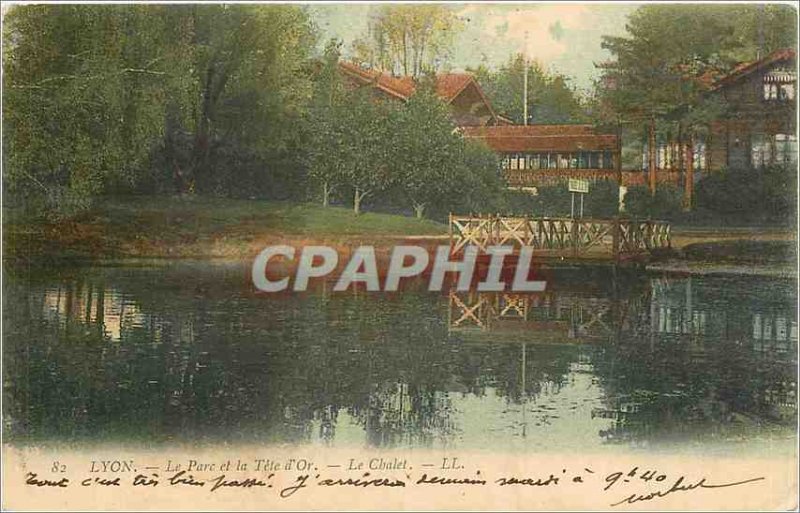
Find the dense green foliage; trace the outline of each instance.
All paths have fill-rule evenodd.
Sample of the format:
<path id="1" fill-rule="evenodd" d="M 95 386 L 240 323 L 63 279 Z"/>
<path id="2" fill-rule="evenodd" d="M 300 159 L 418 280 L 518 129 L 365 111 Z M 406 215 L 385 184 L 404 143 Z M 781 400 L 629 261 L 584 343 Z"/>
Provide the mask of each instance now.
<path id="1" fill-rule="evenodd" d="M 705 85 L 701 78 L 730 70 L 738 61 L 751 60 L 779 48 L 796 46 L 796 11 L 787 5 L 662 5 L 641 6 L 631 15 L 626 26 L 628 35 L 624 37 L 605 37 L 602 46 L 611 53 L 613 59 L 603 65 L 604 76 L 598 84 L 598 97 L 607 109 L 597 109 L 612 119 L 620 118 L 633 122 L 657 116 L 687 117 L 686 121 L 701 122 L 703 117 L 691 111 L 699 106 Z"/>
<path id="2" fill-rule="evenodd" d="M 764 222 L 776 222 L 788 225 L 795 225 L 797 207 L 796 174 L 780 166 L 760 170 L 744 169 L 732 169 L 706 176 L 697 185 L 697 202 L 714 217 L 726 219 L 730 222 L 738 223 L 759 221 Z"/>
<path id="3" fill-rule="evenodd" d="M 155 190 L 240 195 L 246 190 L 263 192 L 275 169 L 286 165 L 286 155 L 298 146 L 295 127 L 311 83 L 303 69 L 313 42 L 311 24 L 302 10 L 286 6 L 233 6 L 211 5 L 175 6 L 45 5 L 15 7 L 7 14 L 5 27 L 4 80 L 4 138 L 7 199 L 24 201 L 28 208 L 67 215 L 87 206 L 95 196 L 127 190 Z"/>
<path id="4" fill-rule="evenodd" d="M 336 42 L 330 42 L 327 46 L 315 84 L 312 113 L 316 127 L 309 132 L 308 167 L 312 183 L 324 205 L 335 199 L 352 202 L 355 211 L 360 212 L 362 201 L 367 200 L 403 211 L 413 211 L 419 218 L 428 213 L 440 218 L 450 210 L 463 210 L 482 203 L 490 205 L 493 197 L 498 197 L 501 185 L 498 160 L 490 150 L 461 138 L 454 129 L 448 107 L 436 96 L 432 77 L 424 76 L 418 81 L 416 93 L 406 102 L 376 101 L 370 88 L 347 91 L 337 70 L 340 48 Z"/>
<path id="5" fill-rule="evenodd" d="M 796 175 L 783 167 L 778 166 L 770 168 L 757 170 L 747 168 L 726 170 L 722 172 L 705 175 L 696 185 L 695 200 L 697 207 L 690 213 L 683 209 L 683 189 L 672 185 L 660 185 L 653 197 L 645 186 L 630 187 L 625 198 L 625 214 L 634 217 L 669 220 L 684 224 L 717 225 L 740 225 L 763 224 L 789 226 L 795 225 L 797 208 Z"/>
<path id="6" fill-rule="evenodd" d="M 623 164 L 628 168 L 639 168 L 638 154 L 649 147 L 649 158 L 655 158 L 655 147 L 666 140 L 687 141 L 691 137 L 705 138 L 710 121 L 724 116 L 732 108 L 721 95 L 708 96 L 709 84 L 744 61 L 750 62 L 781 48 L 795 48 L 797 44 L 797 10 L 788 5 L 714 5 L 661 4 L 641 6 L 629 16 L 625 37 L 604 37 L 602 45 L 613 57 L 600 65 L 602 74 L 588 108 L 596 122 L 624 132 Z M 785 198 L 787 191 L 795 191 L 794 182 L 788 184 L 786 174 L 737 172 L 723 176 L 707 177 L 698 189 L 694 202 L 699 211 L 686 219 L 700 222 L 727 216 L 729 221 L 776 216 L 794 210 L 793 199 Z M 657 217 L 680 217 L 676 205 L 680 192 L 668 189 L 647 200 L 640 196 L 641 191 L 635 188 L 629 192 L 630 212 Z M 651 137 L 654 145 L 643 145 Z"/>
<path id="7" fill-rule="evenodd" d="M 683 193 L 681 189 L 672 185 L 660 185 L 653 196 L 646 186 L 634 186 L 629 188 L 625 196 L 625 213 L 632 217 L 674 221 L 681 220 Z"/>
<path id="8" fill-rule="evenodd" d="M 400 6 L 375 8 L 366 50 L 377 68 L 403 70 L 417 77 L 417 92 L 408 102 L 382 100 L 369 88 L 346 88 L 339 73 L 340 43 L 330 42 L 321 56 L 315 50 L 319 34 L 306 9 L 291 5 L 48 5 L 13 6 L 4 17 L 3 131 L 5 204 L 50 219 L 73 217 L 104 198 L 127 193 L 318 201 L 409 214 L 441 219 L 449 212 L 521 210 L 549 215 L 568 214 L 569 198 L 564 187 L 542 188 L 537 197 L 505 192 L 496 155 L 484 146 L 464 139 L 455 131 L 447 106 L 436 96 L 428 71 L 451 44 L 452 32 L 460 27 L 451 9 L 440 6 Z M 587 113 L 624 131 L 627 140 L 644 134 L 642 120 L 669 113 L 664 126 L 678 119 L 686 133 L 697 129 L 719 106 L 700 103 L 698 76 L 755 56 L 760 39 L 762 51 L 794 44 L 795 17 L 782 6 L 695 6 L 647 5 L 631 14 L 626 37 L 606 38 L 604 45 L 613 55 L 593 102 L 585 103 L 562 76 L 549 74 L 533 62 L 528 68 L 530 120 L 537 123 L 585 122 Z M 745 215 L 745 211 L 772 218 L 794 209 L 794 184 L 785 173 L 769 172 L 753 177 L 734 172 L 706 179 L 699 187 L 696 204 L 714 215 Z M 521 123 L 524 59 L 519 54 L 495 71 L 481 66 L 473 71 L 498 111 Z M 643 199 L 635 188 L 628 195 L 629 214 L 657 217 L 672 213 L 679 193 L 667 189 L 654 198 Z M 585 215 L 606 216 L 616 213 L 616 186 L 599 183 L 587 199 Z M 637 165 L 638 147 L 623 154 L 627 164 Z"/>
<path id="9" fill-rule="evenodd" d="M 572 196 L 565 184 L 553 186 L 538 187 L 536 195 L 523 192 L 509 192 L 506 197 L 505 210 L 511 213 L 538 216 L 561 217 L 569 217 L 572 210 Z M 617 213 L 619 193 L 617 183 L 608 181 L 598 181 L 590 185 L 589 193 L 584 196 L 583 216 L 587 218 L 606 218 L 615 216 Z M 580 210 L 580 196 L 576 195 L 574 208 L 575 216 L 579 216 Z"/>
<path id="10" fill-rule="evenodd" d="M 158 15 L 142 6 L 40 6 L 15 7 L 5 18 L 4 51 L 4 179 L 8 198 L 27 200 L 38 208 L 53 209 L 69 214 L 86 207 L 91 197 L 124 184 L 133 184 L 147 157 L 147 150 L 162 137 L 168 78 L 166 69 L 180 59 L 165 45 L 170 29 L 167 13 L 156 7 Z"/>
<path id="11" fill-rule="evenodd" d="M 455 132 L 447 107 L 434 95 L 430 78 L 419 77 L 419 92 L 408 102 L 381 101 L 369 89 L 347 90 L 338 71 L 340 43 L 330 42 L 321 59 L 315 56 L 316 32 L 304 8 L 283 5 L 91 6 L 17 6 L 8 13 L 5 34 L 4 164 L 8 203 L 51 218 L 70 217 L 90 207 L 98 198 L 125 193 L 201 194 L 205 196 L 304 200 L 322 194 L 324 205 L 334 200 L 351 204 L 358 213 L 366 201 L 372 206 L 442 216 L 448 209 L 464 210 L 498 195 L 502 187 L 497 160 L 487 149 L 474 147 Z M 429 47 L 414 58 L 425 60 L 435 53 L 434 40 L 419 34 Z M 386 12 L 386 23 L 394 22 L 399 14 Z M 423 20 L 417 12 L 403 23 Z M 435 29 L 424 24 L 414 29 L 429 32 Z M 443 18 L 449 11 L 437 8 Z"/>

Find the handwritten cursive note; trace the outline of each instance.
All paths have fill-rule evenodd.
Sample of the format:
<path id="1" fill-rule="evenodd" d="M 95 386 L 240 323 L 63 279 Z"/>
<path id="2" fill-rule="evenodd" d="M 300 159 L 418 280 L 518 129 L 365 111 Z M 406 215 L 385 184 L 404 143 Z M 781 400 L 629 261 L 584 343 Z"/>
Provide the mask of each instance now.
<path id="1" fill-rule="evenodd" d="M 587 467 L 574 470 L 562 469 L 523 475 L 514 474 L 491 476 L 480 470 L 470 472 L 463 466 L 436 471 L 412 472 L 412 465 L 394 465 L 392 469 L 372 471 L 354 470 L 355 475 L 341 475 L 342 471 L 326 472 L 311 464 L 300 466 L 314 472 L 264 472 L 269 468 L 280 468 L 275 465 L 264 465 L 263 461 L 254 466 L 262 471 L 248 475 L 245 465 L 238 463 L 239 475 L 233 477 L 228 473 L 207 472 L 218 467 L 192 464 L 182 467 L 170 462 L 163 467 L 173 471 L 166 473 L 152 472 L 148 474 L 136 473 L 126 479 L 118 475 L 114 477 L 81 476 L 76 479 L 66 476 L 45 479 L 39 472 L 29 471 L 23 477 L 24 484 L 29 487 L 66 490 L 72 487 L 138 488 L 143 490 L 166 487 L 203 493 L 241 493 L 245 490 L 262 489 L 273 493 L 282 500 L 289 500 L 301 493 L 312 493 L 315 489 L 345 488 L 355 492 L 376 489 L 392 490 L 398 493 L 413 493 L 420 489 L 456 487 L 466 490 L 484 487 L 538 489 L 572 488 L 568 493 L 574 493 L 574 487 L 592 488 L 609 497 L 608 506 L 617 507 L 661 499 L 675 493 L 686 493 L 757 484 L 766 480 L 762 475 L 736 481 L 714 480 L 707 476 L 670 475 L 654 469 L 641 469 L 637 466 L 604 474 L 600 474 Z M 336 464 L 327 466 L 335 469 L 341 468 Z M 232 466 L 220 465 L 225 469 Z"/>

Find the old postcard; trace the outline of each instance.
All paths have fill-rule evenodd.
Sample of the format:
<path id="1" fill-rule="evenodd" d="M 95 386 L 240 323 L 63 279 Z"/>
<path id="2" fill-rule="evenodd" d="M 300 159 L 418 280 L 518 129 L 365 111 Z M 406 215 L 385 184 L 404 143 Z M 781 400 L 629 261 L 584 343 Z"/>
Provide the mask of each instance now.
<path id="1" fill-rule="evenodd" d="M 359 510 L 491 511 L 794 510 L 798 509 L 797 5 L 787 3 L 168 3 L 10 3 L 2 6 L 2 506 L 4 511 L 350 511 Z"/>

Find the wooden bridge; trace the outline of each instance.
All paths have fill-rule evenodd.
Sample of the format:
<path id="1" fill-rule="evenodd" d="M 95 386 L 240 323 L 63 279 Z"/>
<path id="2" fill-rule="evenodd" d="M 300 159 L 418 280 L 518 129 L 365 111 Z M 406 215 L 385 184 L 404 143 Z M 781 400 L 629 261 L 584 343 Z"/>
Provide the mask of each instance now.
<path id="1" fill-rule="evenodd" d="M 661 221 L 626 219 L 551 218 L 543 217 L 491 215 L 459 216 L 450 214 L 449 219 L 451 254 L 457 254 L 470 244 L 484 251 L 490 246 L 532 247 L 534 257 L 541 261 L 568 261 L 619 262 L 648 259 L 655 252 L 671 249 L 669 223 Z"/>

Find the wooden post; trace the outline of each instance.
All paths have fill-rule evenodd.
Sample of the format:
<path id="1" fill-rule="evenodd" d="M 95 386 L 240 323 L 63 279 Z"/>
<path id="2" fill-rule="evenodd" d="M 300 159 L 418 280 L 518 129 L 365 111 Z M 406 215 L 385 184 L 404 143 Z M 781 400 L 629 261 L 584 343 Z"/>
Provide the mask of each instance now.
<path id="1" fill-rule="evenodd" d="M 527 213 L 524 216 L 524 227 L 525 225 L 524 238 L 525 244 L 532 246 L 533 244 L 531 235 L 530 222 L 530 217 Z"/>
<path id="2" fill-rule="evenodd" d="M 449 254 L 453 254 L 454 243 L 453 238 L 453 217 L 452 212 L 448 212 L 448 227 L 449 239 L 450 249 Z"/>
<path id="3" fill-rule="evenodd" d="M 617 130 L 617 137 L 615 155 L 615 166 L 617 182 L 619 188 L 623 186 L 622 179 L 622 165 L 621 161 L 622 143 L 621 144 L 622 134 L 621 124 L 618 119 Z M 618 204 L 618 211 L 619 209 L 619 202 Z"/>
<path id="4" fill-rule="evenodd" d="M 571 226 L 571 235 L 573 247 L 573 254 L 576 258 L 578 255 L 578 224 L 574 218 L 571 221 L 572 225 Z"/>
<path id="5" fill-rule="evenodd" d="M 655 119 L 654 115 L 651 119 L 649 126 L 648 143 L 648 159 L 649 181 L 650 192 L 653 197 L 656 191 L 656 148 Z"/>
<path id="6" fill-rule="evenodd" d="M 685 211 L 691 211 L 693 203 L 694 168 L 694 151 L 693 138 L 691 134 L 687 137 L 686 148 L 685 183 L 684 184 L 684 202 L 683 207 Z"/>

